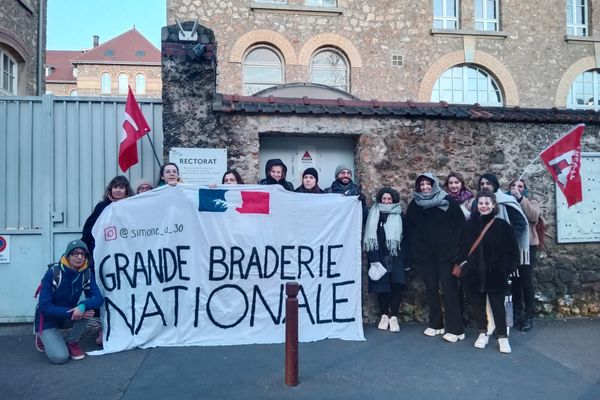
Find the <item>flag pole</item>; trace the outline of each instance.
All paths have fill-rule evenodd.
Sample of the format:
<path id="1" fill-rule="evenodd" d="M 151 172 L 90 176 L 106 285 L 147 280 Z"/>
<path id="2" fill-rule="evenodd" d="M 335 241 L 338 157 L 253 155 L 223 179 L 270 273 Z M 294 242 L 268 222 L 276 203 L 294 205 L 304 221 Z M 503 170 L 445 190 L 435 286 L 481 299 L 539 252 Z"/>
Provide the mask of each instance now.
<path id="1" fill-rule="evenodd" d="M 163 166 L 162 165 L 160 162 L 156 152 L 154 146 L 152 139 L 151 139 L 149 134 L 150 133 L 146 134 L 146 135 L 150 143 L 153 153 L 158 165 L 159 169 Z"/>
<path id="2" fill-rule="evenodd" d="M 522 173 L 517 180 L 518 181 L 522 180 L 522 179 L 525 174 L 525 173 L 530 166 L 539 158 L 539 153 L 535 158 L 531 160 L 531 161 L 524 169 Z"/>

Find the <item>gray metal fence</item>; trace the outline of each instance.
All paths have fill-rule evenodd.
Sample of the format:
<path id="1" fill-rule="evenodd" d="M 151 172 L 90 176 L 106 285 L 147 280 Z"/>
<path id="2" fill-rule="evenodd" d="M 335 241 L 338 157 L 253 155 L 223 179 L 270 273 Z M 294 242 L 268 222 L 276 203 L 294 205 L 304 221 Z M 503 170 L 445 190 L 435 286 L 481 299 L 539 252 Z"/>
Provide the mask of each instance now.
<path id="1" fill-rule="evenodd" d="M 139 163 L 124 173 L 118 167 L 118 151 L 126 98 L 86 97 L 57 97 L 47 95 L 38 97 L 0 97 L 0 236 L 10 243 L 2 252 L 4 263 L 0 263 L 0 322 L 15 322 L 31 320 L 34 306 L 33 294 L 49 262 L 57 260 L 69 240 L 80 237 L 82 226 L 96 203 L 101 200 L 106 185 L 115 175 L 124 174 L 134 184 L 142 178 L 156 181 L 159 167 L 153 155 L 149 140 L 145 138 L 138 142 Z M 137 99 L 151 128 L 150 136 L 160 159 L 163 146 L 162 115 L 162 101 L 154 99 Z"/>

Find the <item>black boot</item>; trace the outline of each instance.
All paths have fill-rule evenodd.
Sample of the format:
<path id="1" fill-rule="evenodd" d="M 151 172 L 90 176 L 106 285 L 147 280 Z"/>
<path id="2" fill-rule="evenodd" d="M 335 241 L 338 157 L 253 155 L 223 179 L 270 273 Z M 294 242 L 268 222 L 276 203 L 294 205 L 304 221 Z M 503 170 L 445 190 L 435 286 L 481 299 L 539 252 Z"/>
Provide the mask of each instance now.
<path id="1" fill-rule="evenodd" d="M 515 309 L 513 314 L 514 328 L 516 328 L 520 330 L 524 330 L 522 329 L 525 319 L 525 317 L 523 311 L 518 309 Z"/>
<path id="2" fill-rule="evenodd" d="M 529 332 L 533 327 L 533 322 L 532 318 L 525 318 L 520 328 L 519 329 L 524 332 Z"/>

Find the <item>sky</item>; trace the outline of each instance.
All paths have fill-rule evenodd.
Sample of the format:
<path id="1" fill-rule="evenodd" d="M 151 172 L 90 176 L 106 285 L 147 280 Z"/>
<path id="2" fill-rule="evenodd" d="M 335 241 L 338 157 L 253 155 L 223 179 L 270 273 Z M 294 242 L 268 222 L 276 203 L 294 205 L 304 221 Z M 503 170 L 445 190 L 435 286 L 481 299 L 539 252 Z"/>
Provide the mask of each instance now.
<path id="1" fill-rule="evenodd" d="M 160 50 L 161 28 L 166 25 L 166 0 L 47 0 L 47 50 L 82 50 L 91 48 L 93 43 L 93 35 L 98 35 L 101 44 L 131 29 L 133 26 Z"/>

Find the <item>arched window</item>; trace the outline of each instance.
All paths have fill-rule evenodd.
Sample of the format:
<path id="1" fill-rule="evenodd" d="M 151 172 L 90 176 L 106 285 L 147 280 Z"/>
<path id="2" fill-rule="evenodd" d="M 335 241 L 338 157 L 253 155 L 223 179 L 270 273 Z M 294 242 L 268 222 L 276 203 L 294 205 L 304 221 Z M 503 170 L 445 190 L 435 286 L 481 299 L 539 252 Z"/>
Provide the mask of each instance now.
<path id="1" fill-rule="evenodd" d="M 438 79 L 435 84 L 432 93 L 431 99 L 433 102 L 444 101 L 451 103 L 473 104 L 476 103 L 487 106 L 503 106 L 503 101 L 501 91 L 498 84 L 489 73 L 482 69 L 471 65 L 459 65 L 446 70 Z"/>
<path id="2" fill-rule="evenodd" d="M 569 91 L 567 102 L 567 107 L 577 109 L 592 109 L 597 111 L 600 110 L 600 70 L 595 69 L 586 71 L 578 76 L 573 82 Z"/>
<path id="3" fill-rule="evenodd" d="M 128 92 L 128 78 L 127 74 L 123 73 L 120 73 L 118 77 L 118 93 L 121 95 L 126 95 Z"/>
<path id="4" fill-rule="evenodd" d="M 75 89 L 74 89 L 69 92 L 69 96 L 78 96 L 78 91 Z"/>
<path id="5" fill-rule="evenodd" d="M 284 82 L 284 74 L 282 58 L 274 49 L 266 46 L 259 46 L 252 49 L 245 57 L 243 63 L 243 82 L 245 95 L 251 95 L 267 88 L 275 86 Z"/>
<path id="6" fill-rule="evenodd" d="M 111 78 L 110 74 L 106 72 L 101 75 L 101 93 L 106 94 L 110 94 L 111 92 Z"/>
<path id="7" fill-rule="evenodd" d="M 15 59 L 13 58 L 7 53 L 1 50 L 0 51 L 0 93 L 3 94 L 13 95 L 17 95 L 17 75 L 18 65 Z"/>
<path id="8" fill-rule="evenodd" d="M 135 81 L 135 86 L 136 94 L 141 95 L 145 95 L 146 91 L 145 84 L 145 76 L 142 74 L 136 74 Z"/>
<path id="9" fill-rule="evenodd" d="M 349 64 L 345 56 L 340 52 L 334 49 L 326 48 L 318 51 L 312 58 L 311 63 L 310 78 L 312 83 L 322 84 L 343 90 L 349 92 Z"/>

